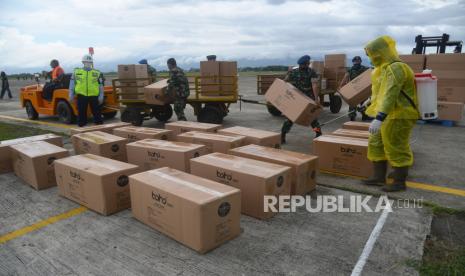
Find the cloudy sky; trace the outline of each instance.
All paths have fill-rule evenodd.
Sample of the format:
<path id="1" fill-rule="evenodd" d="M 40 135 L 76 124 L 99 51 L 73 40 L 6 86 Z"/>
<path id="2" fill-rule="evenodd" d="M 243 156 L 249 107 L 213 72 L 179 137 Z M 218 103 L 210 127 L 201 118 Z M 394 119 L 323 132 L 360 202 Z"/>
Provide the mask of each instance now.
<path id="1" fill-rule="evenodd" d="M 315 59 L 320 59 L 327 53 L 345 53 L 351 56 L 356 54 L 363 55 L 363 48 L 367 41 L 384 34 L 392 35 L 397 41 L 400 53 L 410 53 L 414 45 L 414 37 L 419 34 L 429 36 L 449 33 L 452 40 L 465 40 L 465 0 L 383 0 L 315 0 L 311 1 L 301 0 L 180 0 L 176 1 L 164 0 L 113 0 L 109 1 L 97 0 L 45 0 L 20 1 L 0 0 L 0 69 L 11 73 L 47 70 L 50 59 L 57 58 L 67 70 L 80 65 L 80 60 L 90 46 L 94 46 L 96 67 L 104 71 L 114 71 L 118 63 L 135 63 L 142 58 L 147 58 L 157 69 L 163 69 L 167 58 L 176 57 L 180 65 L 186 69 L 194 67 L 209 54 L 215 54 L 222 60 L 239 60 L 239 66 L 252 66 L 281 64 L 286 65 L 293 64 L 300 55 L 309 54 Z"/>

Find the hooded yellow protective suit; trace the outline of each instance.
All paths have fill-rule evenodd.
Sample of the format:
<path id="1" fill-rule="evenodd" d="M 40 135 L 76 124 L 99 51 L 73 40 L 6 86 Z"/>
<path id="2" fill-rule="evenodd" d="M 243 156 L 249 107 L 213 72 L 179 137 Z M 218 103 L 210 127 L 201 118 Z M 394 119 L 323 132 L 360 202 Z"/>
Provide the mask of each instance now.
<path id="1" fill-rule="evenodd" d="M 412 69 L 400 60 L 395 46 L 395 42 L 390 36 L 382 36 L 366 44 L 365 50 L 375 68 L 372 73 L 372 90 L 371 103 L 366 112 L 367 115 L 374 117 L 381 113 L 388 116 L 384 119 L 379 133 L 370 136 L 368 150 L 368 159 L 374 162 L 387 160 L 392 167 L 405 167 L 413 165 L 413 157 L 409 142 L 412 130 L 419 116 L 417 108 L 418 103 L 414 75 Z"/>

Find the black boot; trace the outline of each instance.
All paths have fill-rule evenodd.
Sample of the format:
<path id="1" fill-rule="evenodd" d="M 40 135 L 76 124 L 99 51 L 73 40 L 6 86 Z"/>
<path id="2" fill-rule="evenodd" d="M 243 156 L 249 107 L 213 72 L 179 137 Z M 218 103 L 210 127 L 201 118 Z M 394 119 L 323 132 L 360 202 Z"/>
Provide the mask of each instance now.
<path id="1" fill-rule="evenodd" d="M 365 180 L 362 180 L 363 184 L 373 186 L 382 186 L 386 184 L 387 163 L 387 161 L 375 161 L 377 162 L 373 162 L 373 175 L 369 178 Z"/>
<path id="2" fill-rule="evenodd" d="M 383 187 L 382 190 L 386 192 L 393 192 L 406 190 L 406 179 L 408 175 L 408 167 L 394 167 L 393 170 L 392 174 L 391 174 L 394 180 L 392 184 L 388 184 Z"/>
<path id="3" fill-rule="evenodd" d="M 281 132 L 281 144 L 286 144 L 286 132 Z"/>

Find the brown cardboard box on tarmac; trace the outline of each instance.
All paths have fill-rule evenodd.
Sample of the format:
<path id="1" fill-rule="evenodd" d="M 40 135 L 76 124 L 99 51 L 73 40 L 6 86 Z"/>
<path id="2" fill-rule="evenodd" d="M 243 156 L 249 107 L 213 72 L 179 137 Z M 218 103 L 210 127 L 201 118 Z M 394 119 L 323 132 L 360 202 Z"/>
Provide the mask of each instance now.
<path id="1" fill-rule="evenodd" d="M 82 154 L 73 156 L 55 161 L 55 172 L 58 189 L 60 195 L 78 203 L 103 215 L 109 215 L 126 209 L 131 206 L 130 199 L 129 181 L 128 176 L 139 172 L 138 166 L 103 157 L 92 154 Z"/>
<path id="2" fill-rule="evenodd" d="M 426 62 L 426 57 L 425 55 L 415 54 L 413 55 L 401 55 L 399 56 L 402 61 L 411 67 L 412 70 L 416 73 L 420 73 L 424 70 Z"/>
<path id="3" fill-rule="evenodd" d="M 457 121 L 461 121 L 463 117 L 464 104 L 460 102 L 446 102 L 438 101 L 438 119 L 443 120 Z"/>
<path id="4" fill-rule="evenodd" d="M 220 81 L 219 77 L 220 75 L 220 61 L 200 61 L 200 71 L 201 79 L 202 93 L 210 93 L 213 95 L 219 94 L 221 89 L 219 85 Z"/>
<path id="5" fill-rule="evenodd" d="M 174 140 L 174 135 L 173 131 L 164 129 L 151 128 L 147 127 L 140 127 L 129 126 L 125 127 L 113 129 L 113 135 L 128 139 L 128 142 L 132 142 L 145 139 L 151 139 L 170 140 Z"/>
<path id="6" fill-rule="evenodd" d="M 322 108 L 318 105 L 314 101 L 292 85 L 291 84 L 279 79 L 275 79 L 265 95 L 266 100 L 269 102 L 279 110 L 290 120 L 297 124 L 305 126 L 309 126 L 314 119 L 316 119 L 322 110 Z"/>
<path id="7" fill-rule="evenodd" d="M 177 137 L 177 141 L 196 144 L 201 144 L 206 146 L 209 152 L 216 152 L 227 153 L 230 149 L 242 146 L 245 142 L 246 137 L 237 135 L 227 135 L 215 133 L 202 132 L 196 131 L 181 133 Z"/>
<path id="8" fill-rule="evenodd" d="M 232 135 L 239 135 L 247 137 L 244 142 L 244 145 L 255 144 L 269 147 L 280 148 L 281 142 L 281 138 L 280 133 L 250 128 L 243 127 L 239 126 L 232 127 L 223 129 L 221 129 L 217 132 L 221 134 Z"/>
<path id="9" fill-rule="evenodd" d="M 370 133 L 366 130 L 362 130 L 350 129 L 340 128 L 342 129 L 338 129 L 331 133 L 331 135 L 356 138 L 368 139 L 370 135 Z"/>
<path id="10" fill-rule="evenodd" d="M 11 145 L 12 164 L 16 175 L 37 190 L 45 189 L 56 185 L 54 169 L 54 162 L 55 160 L 69 156 L 69 151 L 63 148 L 44 141 L 34 141 L 36 142 L 23 143 Z"/>
<path id="11" fill-rule="evenodd" d="M 360 75 L 342 87 L 339 91 L 341 95 L 345 102 L 349 104 L 349 106 L 355 106 L 359 104 L 368 99 L 371 95 L 371 77 L 372 69 L 368 69 Z"/>
<path id="12" fill-rule="evenodd" d="M 289 167 L 226 154 L 218 153 L 212 153 L 191 160 L 191 173 L 195 175 L 225 184 L 237 188 L 241 190 L 241 209 L 242 213 L 256 218 L 263 219 L 269 218 L 277 214 L 271 211 L 264 212 L 265 195 L 272 196 L 289 195 L 290 191 L 291 175 L 291 168 Z"/>
<path id="13" fill-rule="evenodd" d="M 369 129 L 370 123 L 368 122 L 361 122 L 353 121 L 349 121 L 344 123 L 343 124 L 343 129 L 348 129 L 361 130 L 368 131 Z"/>
<path id="14" fill-rule="evenodd" d="M 74 149 L 76 154 L 80 154 L 89 153 L 121 161 L 125 163 L 127 159 L 126 150 L 126 144 L 128 143 L 128 139 L 124 138 L 104 132 L 100 131 L 93 131 L 74 135 L 71 137 Z"/>
<path id="15" fill-rule="evenodd" d="M 356 176 L 365 177 L 369 177 L 372 173 L 373 169 L 372 164 L 367 158 L 368 139 L 346 137 L 329 135 L 324 135 L 317 138 L 313 139 L 313 154 L 319 156 L 319 166 L 320 170 Z"/>
<path id="16" fill-rule="evenodd" d="M 458 102 L 465 103 L 465 86 L 461 87 L 457 86 L 445 87 L 440 87 L 438 82 L 438 89 L 437 91 L 438 95 L 438 99 L 439 101 L 450 102 Z"/>
<path id="17" fill-rule="evenodd" d="M 122 127 L 127 126 L 131 126 L 131 123 L 123 122 L 116 122 L 118 123 L 113 123 L 98 125 L 89 126 L 83 127 L 71 128 L 70 133 L 72 135 L 89 132 L 94 131 L 100 131 L 112 134 L 113 130 L 113 129 Z"/>
<path id="18" fill-rule="evenodd" d="M 39 135 L 9 140 L 0 141 L 0 174 L 5 173 L 12 172 L 13 170 L 12 162 L 11 157 L 11 150 L 10 146 L 15 144 L 26 143 L 37 141 L 45 141 L 60 147 L 64 146 L 63 145 L 63 137 L 53 134 L 43 134 Z"/>
<path id="19" fill-rule="evenodd" d="M 257 160 L 277 164 L 291 167 L 291 178 L 290 195 L 303 195 L 315 189 L 316 183 L 316 173 L 318 162 L 318 157 L 311 155 L 290 151 L 255 145 L 249 145 L 237 148 L 236 148 L 229 151 L 230 154 L 238 156 Z"/>
<path id="20" fill-rule="evenodd" d="M 172 103 L 174 99 L 166 94 L 167 92 L 168 83 L 168 79 L 164 79 L 157 82 L 156 82 L 144 87 L 144 97 L 146 104 L 163 105 Z"/>
<path id="21" fill-rule="evenodd" d="M 189 160 L 205 154 L 211 153 L 205 145 L 180 142 L 176 142 L 152 139 L 146 139 L 127 144 L 127 148 L 128 162 L 139 166 L 143 170 L 147 170 L 165 167 L 169 167 L 186 172 L 190 172 L 190 165 Z"/>
<path id="22" fill-rule="evenodd" d="M 196 122 L 184 121 L 175 121 L 177 122 L 173 122 L 165 124 L 165 129 L 168 129 L 173 131 L 175 135 L 186 132 L 193 131 L 218 132 L 216 131 L 222 127 L 222 125 L 218 124 L 213 124 Z"/>
<path id="23" fill-rule="evenodd" d="M 238 189 L 170 168 L 162 168 L 132 175 L 130 177 L 131 210 L 135 218 L 156 230 L 185 245 L 201 253 L 205 253 L 238 236 L 240 232 L 241 193 Z"/>

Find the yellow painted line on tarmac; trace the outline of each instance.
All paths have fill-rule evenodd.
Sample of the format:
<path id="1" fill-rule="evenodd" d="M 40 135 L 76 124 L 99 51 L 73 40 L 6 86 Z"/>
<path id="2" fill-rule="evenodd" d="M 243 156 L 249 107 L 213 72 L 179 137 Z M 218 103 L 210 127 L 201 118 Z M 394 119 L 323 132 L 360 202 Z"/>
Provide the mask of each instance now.
<path id="1" fill-rule="evenodd" d="M 75 127 L 73 126 L 59 123 L 45 122 L 47 121 L 32 120 L 10 116 L 4 115 L 0 115 L 0 118 L 4 119 L 9 120 L 24 122 L 35 124 L 45 125 L 55 127 L 69 129 Z"/>
<path id="2" fill-rule="evenodd" d="M 459 189 L 451 188 L 435 185 L 416 182 L 408 181 L 406 181 L 407 187 L 412 188 L 442 193 L 448 194 L 465 197 L 465 190 Z M 349 175 L 330 171 L 322 170 L 319 171 L 326 174 L 331 174 L 340 176 L 349 177 L 357 179 L 365 179 L 365 178 L 358 176 Z M 388 182 L 390 181 L 388 178 Z"/>
<path id="3" fill-rule="evenodd" d="M 22 236 L 45 227 L 49 225 L 60 221 L 80 214 L 88 210 L 86 207 L 81 206 L 81 207 L 76 208 L 69 211 L 56 216 L 51 217 L 20 229 L 14 231 L 4 235 L 0 237 L 0 245 L 14 239 Z"/>

